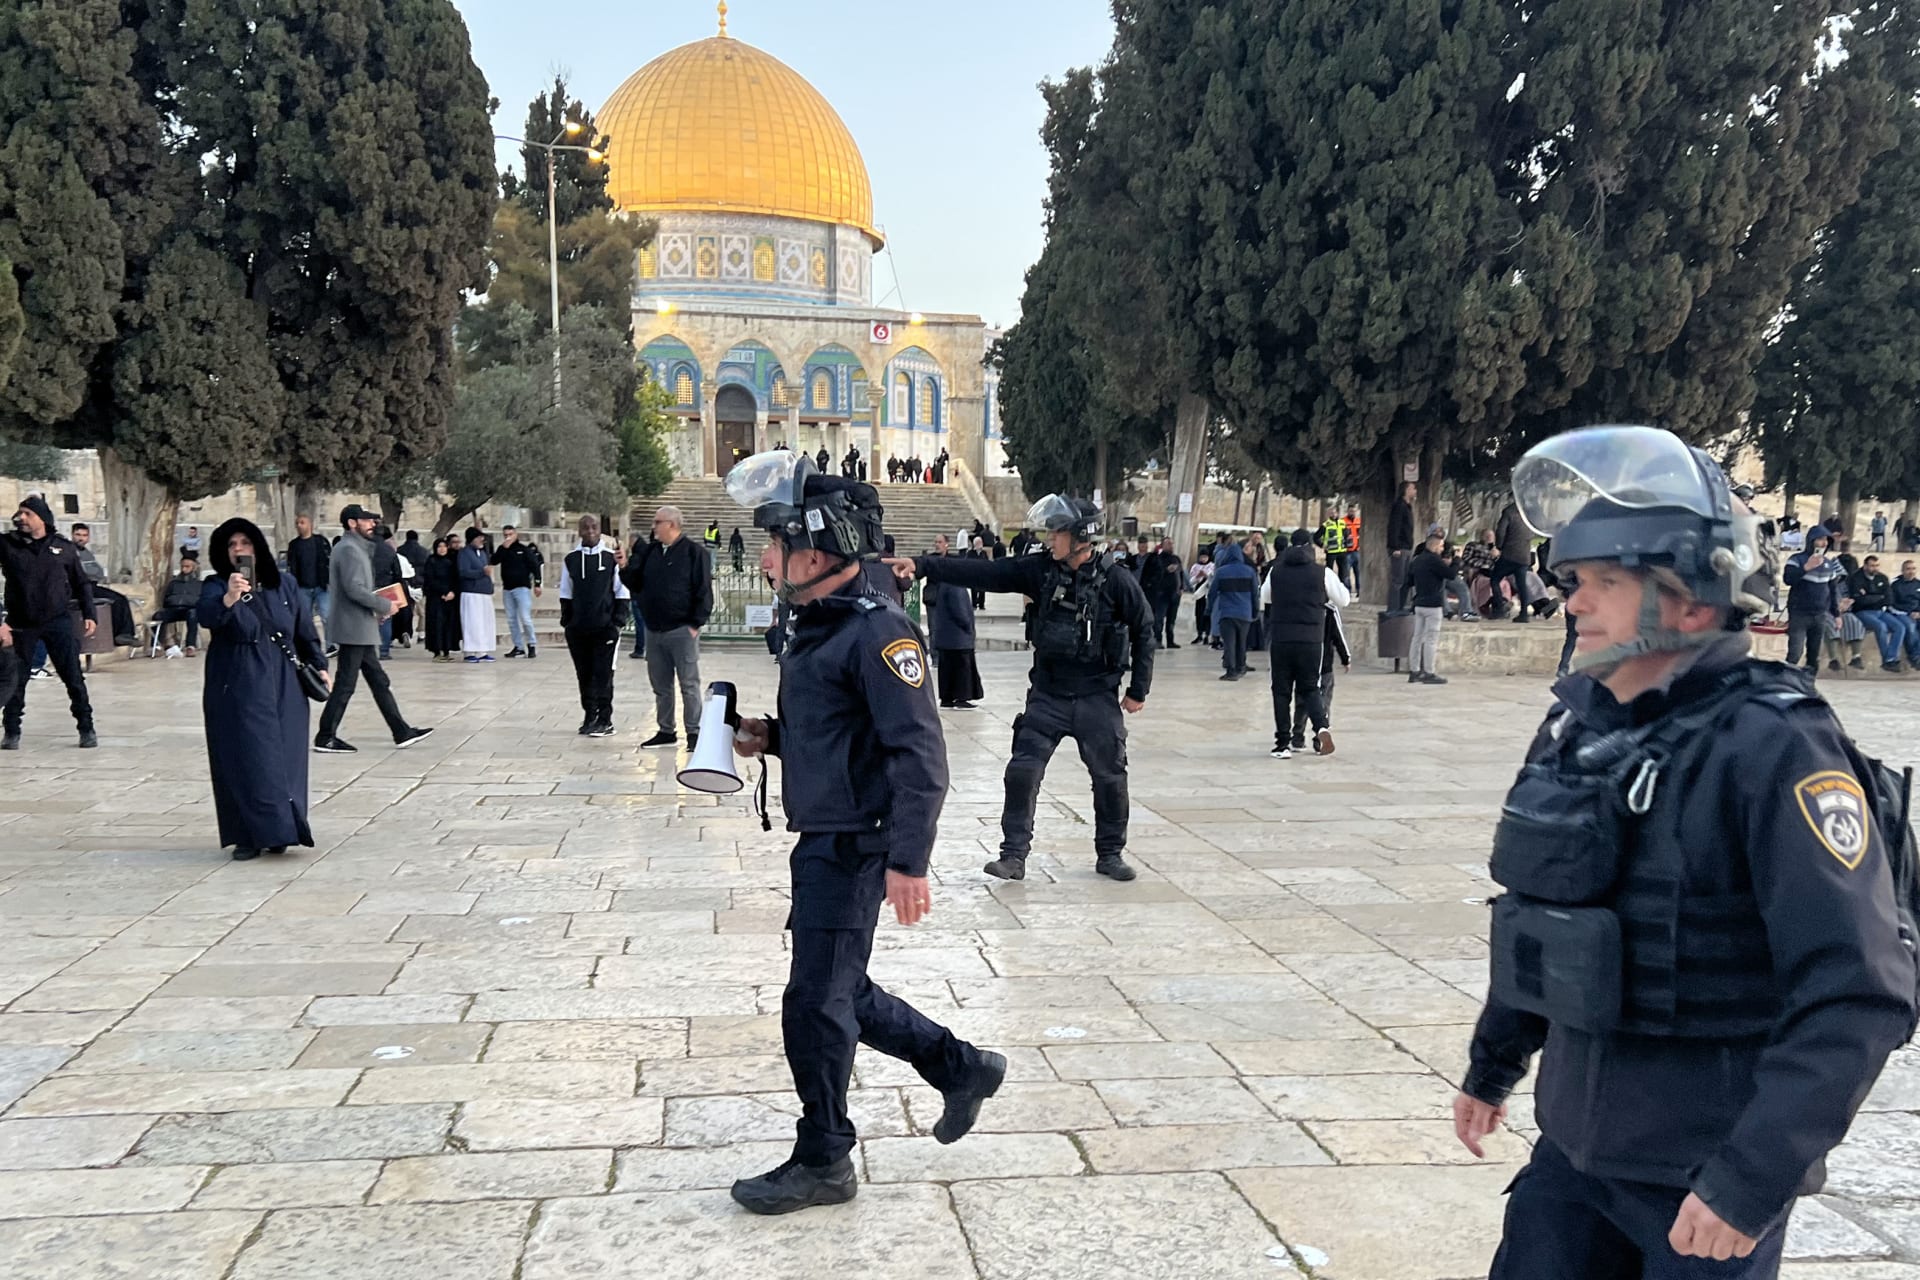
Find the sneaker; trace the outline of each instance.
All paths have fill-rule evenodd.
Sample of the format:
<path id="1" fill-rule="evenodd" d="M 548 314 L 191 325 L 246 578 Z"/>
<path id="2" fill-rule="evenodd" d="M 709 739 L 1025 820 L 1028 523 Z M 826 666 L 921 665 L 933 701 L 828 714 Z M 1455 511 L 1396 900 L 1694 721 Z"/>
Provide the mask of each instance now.
<path id="1" fill-rule="evenodd" d="M 1127 882 L 1136 879 L 1136 873 L 1132 867 L 1126 863 L 1122 854 L 1101 854 L 1096 861 L 1096 873 L 1120 882 Z"/>
<path id="2" fill-rule="evenodd" d="M 14 751 L 20 749 L 21 735 L 18 730 L 5 732 L 4 737 L 0 737 L 0 750 Z"/>
<path id="3" fill-rule="evenodd" d="M 1283 745 L 1274 747 L 1269 753 L 1270 758 L 1277 760 L 1288 760 L 1292 758 L 1292 752 L 1289 746 Z"/>
<path id="4" fill-rule="evenodd" d="M 316 740 L 314 744 L 315 751 L 319 753 L 340 754 L 353 753 L 358 749 L 335 736 L 328 739 Z"/>
<path id="5" fill-rule="evenodd" d="M 1849 668 L 1855 670 L 1864 670 L 1864 663 L 1862 657 L 1853 657 L 1848 664 Z"/>
<path id="6" fill-rule="evenodd" d="M 231 857 L 233 861 L 250 861 L 258 858 L 261 852 L 258 848 L 238 846 L 233 849 Z"/>
<path id="7" fill-rule="evenodd" d="M 1023 880 L 1025 875 L 1024 858 L 1005 855 L 984 865 L 983 871 L 990 876 L 1000 879 L 1015 881 Z"/>
<path id="8" fill-rule="evenodd" d="M 673 730 L 660 730 L 639 745 L 644 748 L 675 747 L 678 742 L 678 735 Z"/>
<path id="9" fill-rule="evenodd" d="M 165 650 L 163 655 L 165 659 L 169 660 L 178 659 L 183 657 L 183 651 L 181 647 L 177 645 L 171 645 Z"/>
<path id="10" fill-rule="evenodd" d="M 524 656 L 525 651 L 517 645 L 505 653 L 504 657 L 510 659 Z"/>
<path id="11" fill-rule="evenodd" d="M 1178 649 L 1182 647 L 1178 642 L 1173 642 L 1169 641 L 1166 647 L 1170 649 Z"/>
<path id="12" fill-rule="evenodd" d="M 1293 750 L 1304 750 L 1307 745 L 1304 736 L 1296 736 L 1290 740 L 1289 746 Z"/>
<path id="13" fill-rule="evenodd" d="M 758 1177 L 736 1181 L 731 1190 L 732 1199 L 751 1212 L 762 1215 L 780 1215 L 815 1206 L 847 1203 L 856 1196 L 858 1183 L 850 1157 L 844 1156 L 830 1165 L 808 1166 L 791 1159 Z"/>
<path id="14" fill-rule="evenodd" d="M 1421 683 L 1422 673 L 1416 672 L 1410 672 L 1408 678 L 1408 683 Z"/>
<path id="15" fill-rule="evenodd" d="M 951 1091 L 943 1092 L 943 1111 L 933 1128 L 933 1135 L 941 1145 L 950 1145 L 966 1135 L 974 1126 L 983 1102 L 994 1095 L 1004 1080 L 1008 1065 L 1007 1059 L 997 1052 L 982 1051 L 966 1083 Z"/>
<path id="16" fill-rule="evenodd" d="M 184 650 L 184 655 L 190 658 L 196 656 L 197 650 L 196 646 L 187 646 Z"/>
<path id="17" fill-rule="evenodd" d="M 587 731 L 587 736 L 595 738 L 603 738 L 613 736 L 616 731 L 610 720 L 602 720 Z"/>
<path id="18" fill-rule="evenodd" d="M 1833 672 L 1837 672 L 1841 670 L 1841 663 L 1836 659 L 1830 659 L 1828 663 L 1828 671 Z"/>
<path id="19" fill-rule="evenodd" d="M 477 663 L 481 660 L 479 656 L 474 654 L 467 654 L 462 657 L 465 663 L 473 664 Z"/>
<path id="20" fill-rule="evenodd" d="M 78 747 L 82 749 L 93 749 L 98 747 L 98 739 L 95 731 L 91 728 L 80 729 L 78 735 Z"/>
<path id="21" fill-rule="evenodd" d="M 1448 683 L 1447 679 L 1434 673 L 1428 673 L 1423 676 L 1421 683 L 1429 685 L 1444 685 Z"/>
<path id="22" fill-rule="evenodd" d="M 33 680 L 41 680 L 51 678 L 53 673 L 48 666 L 43 665 L 32 670 L 27 678 Z"/>
<path id="23" fill-rule="evenodd" d="M 394 744 L 397 749 L 404 749 L 424 739 L 433 733 L 433 727 L 425 728 L 410 728 L 403 734 L 395 738 Z"/>
<path id="24" fill-rule="evenodd" d="M 977 709 L 977 704 L 970 701 L 962 701 L 952 704 L 952 709 L 959 710 L 972 710 Z"/>
<path id="25" fill-rule="evenodd" d="M 530 642 L 527 647 L 525 656 L 530 660 L 537 658 L 537 646 Z"/>
<path id="26" fill-rule="evenodd" d="M 1329 755 L 1334 753 L 1335 747 L 1332 733 L 1330 728 L 1321 728 L 1315 733 L 1314 742 L 1314 749 L 1316 754 Z"/>
<path id="27" fill-rule="evenodd" d="M 1882 663 L 1882 671 L 1891 674 L 1899 674 L 1902 670 L 1902 664 L 1897 661 Z"/>
<path id="28" fill-rule="evenodd" d="M 586 736 L 596 726 L 596 721 L 590 716 L 583 720 L 577 731 L 578 736 Z"/>
<path id="29" fill-rule="evenodd" d="M 495 656 L 491 653 L 486 653 L 479 656 L 479 661 L 489 663 L 495 661 Z"/>
<path id="30" fill-rule="evenodd" d="M 339 651 L 338 645 L 332 644 L 328 644 L 325 651 L 325 655 L 329 658 L 337 656 Z"/>

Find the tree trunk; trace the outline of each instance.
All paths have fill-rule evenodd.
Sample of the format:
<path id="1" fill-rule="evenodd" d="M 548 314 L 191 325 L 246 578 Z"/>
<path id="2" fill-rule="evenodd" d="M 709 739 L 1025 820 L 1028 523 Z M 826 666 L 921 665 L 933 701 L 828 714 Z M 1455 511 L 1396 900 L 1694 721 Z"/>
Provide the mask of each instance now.
<path id="1" fill-rule="evenodd" d="M 1391 506 L 1400 485 L 1401 463 L 1389 457 L 1381 463 L 1360 491 L 1361 523 L 1360 602 L 1382 610 L 1386 608 L 1391 575 L 1391 563 L 1386 544 L 1386 528 Z"/>
<path id="2" fill-rule="evenodd" d="M 1841 523 L 1841 536 L 1850 542 L 1855 540 L 1858 521 L 1860 498 L 1857 493 L 1849 492 L 1841 497 L 1838 507 Z"/>
<path id="3" fill-rule="evenodd" d="M 1307 527 L 1309 518 L 1309 498 L 1301 497 L 1298 501 L 1298 527 Z"/>
<path id="4" fill-rule="evenodd" d="M 443 506 L 440 515 L 434 525 L 431 537 L 437 539 L 451 532 L 462 516 L 476 514 L 479 507 L 492 499 L 487 498 L 474 502 L 468 502 L 462 499 L 457 498 L 452 502 Z"/>
<path id="5" fill-rule="evenodd" d="M 1429 444 L 1422 453 L 1415 535 L 1417 544 L 1428 528 L 1437 523 L 1447 530 L 1452 528 L 1451 514 L 1445 507 L 1443 491 L 1445 448 L 1436 444 Z"/>
<path id="6" fill-rule="evenodd" d="M 1254 492 L 1250 522 L 1264 531 L 1270 523 L 1268 515 L 1270 484 L 1266 479 L 1262 479 Z"/>
<path id="7" fill-rule="evenodd" d="M 397 533 L 402 522 L 404 510 L 404 501 L 399 495 L 382 492 L 378 496 L 382 517 L 382 522 Z"/>
<path id="8" fill-rule="evenodd" d="M 174 537 L 179 505 L 178 497 L 109 447 L 98 450 L 104 484 L 109 537 L 105 567 L 110 581 L 127 580 L 146 593 L 149 606 L 158 602 L 173 571 Z"/>
<path id="9" fill-rule="evenodd" d="M 269 481 L 261 481 L 256 484 L 256 504 L 258 511 L 258 521 L 264 534 L 275 547 L 284 547 L 296 536 L 297 496 L 294 485 L 283 476 Z"/>
<path id="10" fill-rule="evenodd" d="M 1783 482 L 1782 509 L 1782 519 L 1790 519 L 1796 516 L 1797 493 L 1794 470 L 1790 464 L 1785 470 Z"/>
<path id="11" fill-rule="evenodd" d="M 1211 413 L 1210 403 L 1202 396 L 1185 392 L 1176 405 L 1174 441 L 1168 475 L 1166 532 L 1175 554 L 1186 564 L 1194 563 L 1198 547 L 1199 506 L 1203 498 L 1208 456 L 1208 423 Z M 1192 494 L 1191 511 L 1179 512 L 1179 498 L 1184 492 Z"/>
<path id="12" fill-rule="evenodd" d="M 1901 523 L 1906 526 L 1911 526 L 1920 521 L 1920 498 L 1907 498 L 1904 503 Z"/>
<path id="13" fill-rule="evenodd" d="M 1241 509 L 1245 494 L 1244 488 L 1236 488 L 1234 498 L 1234 505 L 1231 523 L 1237 524 L 1240 522 Z"/>
<path id="14" fill-rule="evenodd" d="M 1815 519 L 1824 521 L 1828 516 L 1838 513 L 1840 505 L 1840 491 L 1838 481 L 1828 487 L 1822 492 L 1820 509 Z"/>

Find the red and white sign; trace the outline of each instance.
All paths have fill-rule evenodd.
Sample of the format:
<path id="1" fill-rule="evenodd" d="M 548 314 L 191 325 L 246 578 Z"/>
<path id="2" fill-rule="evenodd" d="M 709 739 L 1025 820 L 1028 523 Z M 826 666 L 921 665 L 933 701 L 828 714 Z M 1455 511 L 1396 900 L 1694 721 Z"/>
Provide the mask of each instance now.
<path id="1" fill-rule="evenodd" d="M 875 321 L 870 325 L 870 340 L 873 345 L 890 346 L 893 339 L 891 322 Z"/>

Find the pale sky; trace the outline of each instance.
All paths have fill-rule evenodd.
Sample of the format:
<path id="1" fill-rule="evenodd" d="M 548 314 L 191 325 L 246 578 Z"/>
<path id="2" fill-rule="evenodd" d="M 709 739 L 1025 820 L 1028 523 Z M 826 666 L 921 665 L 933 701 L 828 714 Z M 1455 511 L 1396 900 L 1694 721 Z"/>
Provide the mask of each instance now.
<path id="1" fill-rule="evenodd" d="M 900 309 L 972 313 L 1003 327 L 1016 321 L 1025 272 L 1039 254 L 1047 163 L 1037 133 L 1045 112 L 1036 85 L 1073 67 L 1098 63 L 1112 42 L 1108 0 L 932 0 L 914 7 L 868 0 L 730 0 L 729 34 L 774 54 L 814 84 L 839 112 L 865 156 L 875 192 L 875 216 L 889 243 L 874 269 L 876 299 Z M 455 0 L 470 28 L 476 60 L 502 105 L 494 123 L 497 132 L 516 133 L 523 127 L 526 103 L 563 71 L 574 94 L 594 109 L 631 73 L 667 49 L 716 34 L 717 18 L 712 0 L 574 0 L 540 5 L 516 0 Z M 504 143 L 501 164 L 517 163 L 517 149 Z"/>

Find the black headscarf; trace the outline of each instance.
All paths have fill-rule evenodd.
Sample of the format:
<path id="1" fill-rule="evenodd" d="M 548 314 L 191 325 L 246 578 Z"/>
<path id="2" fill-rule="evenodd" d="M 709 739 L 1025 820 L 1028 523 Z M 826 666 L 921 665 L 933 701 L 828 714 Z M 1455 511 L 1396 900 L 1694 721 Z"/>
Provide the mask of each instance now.
<path id="1" fill-rule="evenodd" d="M 210 562 L 216 575 L 223 580 L 236 571 L 228 550 L 228 542 L 234 533 L 244 533 L 255 548 L 255 564 L 252 582 L 261 590 L 275 590 L 279 587 L 280 575 L 269 543 L 256 525 L 241 517 L 232 517 L 216 528 L 206 544 Z"/>

